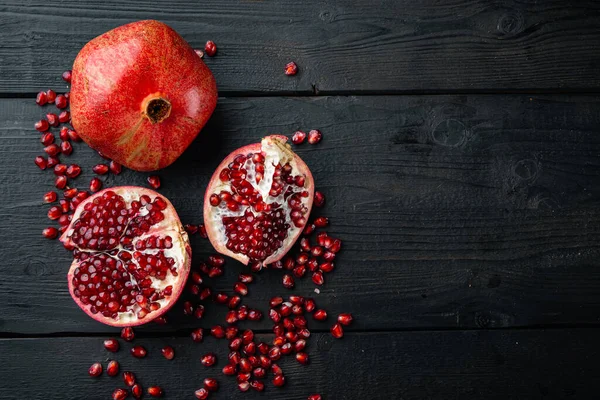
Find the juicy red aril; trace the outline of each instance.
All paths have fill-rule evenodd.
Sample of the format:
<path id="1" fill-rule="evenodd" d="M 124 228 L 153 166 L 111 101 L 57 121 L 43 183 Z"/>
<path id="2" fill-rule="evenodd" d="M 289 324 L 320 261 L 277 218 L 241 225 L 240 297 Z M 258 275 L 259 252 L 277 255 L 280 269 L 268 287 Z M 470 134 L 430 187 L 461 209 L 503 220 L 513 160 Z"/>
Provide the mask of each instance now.
<path id="1" fill-rule="evenodd" d="M 241 301 L 241 298 L 238 296 L 233 296 L 229 299 L 228 303 L 228 307 L 231 309 L 233 309 L 237 307 Z"/>
<path id="2" fill-rule="evenodd" d="M 147 391 L 148 391 L 148 394 L 153 397 L 161 397 L 163 394 L 163 389 L 158 386 L 150 386 Z"/>
<path id="3" fill-rule="evenodd" d="M 266 372 L 264 368 L 260 367 L 258 367 L 254 369 L 252 373 L 254 377 L 263 379 L 266 375 Z"/>
<path id="4" fill-rule="evenodd" d="M 254 342 L 250 342 L 243 347 L 243 352 L 247 355 L 251 355 L 255 354 L 256 350 L 256 345 Z"/>
<path id="5" fill-rule="evenodd" d="M 113 377 L 119 374 L 119 364 L 117 361 L 113 360 L 108 363 L 106 371 L 107 371 L 107 375 Z"/>
<path id="6" fill-rule="evenodd" d="M 129 394 L 127 390 L 119 388 L 117 389 L 115 389 L 112 394 L 112 399 L 115 400 L 123 400 L 127 398 Z"/>
<path id="7" fill-rule="evenodd" d="M 319 257 L 319 256 L 323 255 L 324 251 L 323 247 L 319 246 L 314 246 L 311 250 L 311 255 L 315 257 Z"/>
<path id="8" fill-rule="evenodd" d="M 292 345 L 291 343 L 285 343 L 280 347 L 281 354 L 286 355 L 290 354 L 292 351 L 293 350 Z"/>
<path id="9" fill-rule="evenodd" d="M 236 369 L 239 364 L 241 360 L 241 356 L 239 352 L 237 351 L 231 351 L 228 356 L 229 364 L 236 366 Z"/>
<path id="10" fill-rule="evenodd" d="M 54 113 L 50 113 L 46 114 L 46 120 L 47 120 L 49 125 L 53 127 L 57 127 L 59 125 L 59 121 L 58 117 L 59 116 Z"/>
<path id="11" fill-rule="evenodd" d="M 223 327 L 219 325 L 212 327 L 211 330 L 211 335 L 215 337 L 216 338 L 223 338 L 225 335 Z"/>
<path id="12" fill-rule="evenodd" d="M 277 323 L 281 321 L 281 315 L 278 311 L 274 309 L 270 309 L 269 315 L 270 319 Z"/>
<path id="13" fill-rule="evenodd" d="M 92 377 L 96 377 L 101 375 L 103 371 L 103 368 L 101 364 L 99 363 L 95 363 L 91 365 L 88 371 L 88 374 Z"/>
<path id="14" fill-rule="evenodd" d="M 217 293 L 215 297 L 215 301 L 220 304 L 224 304 L 228 301 L 228 297 L 227 294 L 220 292 L 221 293 Z"/>
<path id="15" fill-rule="evenodd" d="M 222 370 L 223 374 L 231 376 L 236 374 L 237 370 L 236 366 L 231 364 L 227 364 L 229 365 L 224 366 Z"/>
<path id="16" fill-rule="evenodd" d="M 136 399 L 141 399 L 141 398 L 143 394 L 143 389 L 141 385 L 137 383 L 135 384 L 134 384 L 131 390 L 132 396 Z"/>
<path id="17" fill-rule="evenodd" d="M 250 383 L 249 383 L 246 381 L 238 383 L 238 389 L 243 392 L 244 392 L 248 391 L 250 387 Z"/>
<path id="18" fill-rule="evenodd" d="M 121 338 L 128 342 L 133 340 L 135 338 L 135 334 L 133 328 L 131 327 L 123 327 L 121 331 Z"/>
<path id="19" fill-rule="evenodd" d="M 45 158 L 40 156 L 36 156 L 34 161 L 35 163 L 41 170 L 45 170 L 47 167 L 47 162 Z"/>
<path id="20" fill-rule="evenodd" d="M 202 365 L 209 367 L 215 364 L 216 360 L 216 356 L 212 353 L 205 354 L 207 355 L 202 356 L 201 361 Z"/>
<path id="21" fill-rule="evenodd" d="M 327 319 L 327 313 L 325 310 L 321 309 L 318 310 L 313 313 L 313 317 L 314 319 L 320 321 L 325 321 L 323 320 Z"/>
<path id="22" fill-rule="evenodd" d="M 65 82 L 70 83 L 71 81 L 72 74 L 71 70 L 67 70 L 62 73 L 62 78 Z"/>
<path id="23" fill-rule="evenodd" d="M 292 138 L 292 142 L 297 145 L 298 145 L 304 142 L 307 136 L 305 132 L 301 131 L 297 131 L 293 134 Z"/>
<path id="24" fill-rule="evenodd" d="M 183 311 L 185 315 L 192 315 L 194 311 L 194 309 L 192 304 L 190 301 L 186 301 L 183 305 Z"/>
<path id="25" fill-rule="evenodd" d="M 320 142 L 322 138 L 322 133 L 318 130 L 310 130 L 308 134 L 308 143 L 312 145 L 312 144 L 316 144 Z"/>
<path id="26" fill-rule="evenodd" d="M 310 331 L 306 328 L 304 328 L 297 331 L 297 332 L 299 336 L 306 339 L 310 337 Z"/>
<path id="27" fill-rule="evenodd" d="M 339 323 L 345 326 L 349 326 L 352 323 L 353 319 L 352 314 L 348 313 L 343 313 L 339 314 L 337 319 Z"/>
<path id="28" fill-rule="evenodd" d="M 308 312 L 310 313 L 313 312 L 316 307 L 315 301 L 312 299 L 306 299 L 304 303 L 304 309 Z"/>
<path id="29" fill-rule="evenodd" d="M 294 279 L 291 275 L 287 274 L 283 276 L 283 280 L 282 280 L 284 288 L 291 289 L 295 286 L 295 282 Z"/>
<path id="30" fill-rule="evenodd" d="M 284 342 L 286 341 L 285 337 L 281 336 L 276 336 L 273 340 L 273 345 L 279 347 L 286 343 Z"/>
<path id="31" fill-rule="evenodd" d="M 107 339 L 109 340 L 105 340 L 103 344 L 104 344 L 105 349 L 111 352 L 116 352 L 118 351 L 120 347 L 119 342 L 115 339 Z"/>
<path id="32" fill-rule="evenodd" d="M 283 299 L 281 296 L 278 296 L 271 298 L 270 302 L 270 306 L 273 308 L 278 306 L 282 304 L 283 303 Z"/>
<path id="33" fill-rule="evenodd" d="M 296 75 L 298 71 L 298 67 L 296 63 L 294 62 L 289 62 L 289 63 L 285 65 L 285 74 L 289 76 L 291 76 Z"/>
<path id="34" fill-rule="evenodd" d="M 46 93 L 47 92 L 41 91 L 37 94 L 36 99 L 36 103 L 40 106 L 42 106 L 46 104 L 48 100 L 48 98 Z"/>
<path id="35" fill-rule="evenodd" d="M 236 337 L 238 332 L 238 328 L 232 326 L 225 328 L 225 335 L 226 339 L 231 340 Z"/>
<path id="36" fill-rule="evenodd" d="M 320 286 L 321 285 L 323 285 L 324 281 L 323 275 L 321 271 L 317 271 L 313 273 L 312 278 L 313 283 Z"/>
<path id="37" fill-rule="evenodd" d="M 211 57 L 215 55 L 217 51 L 217 47 L 215 43 L 214 42 L 209 40 L 209 41 L 206 42 L 204 50 L 207 55 Z"/>
<path id="38" fill-rule="evenodd" d="M 244 283 L 240 282 L 236 282 L 234 285 L 234 291 L 240 295 L 244 296 L 247 295 L 248 291 L 247 287 Z"/>
<path id="39" fill-rule="evenodd" d="M 245 283 L 251 283 L 253 280 L 253 276 L 249 274 L 239 274 L 238 279 L 240 282 Z"/>
<path id="40" fill-rule="evenodd" d="M 82 140 L 78 133 L 74 130 L 70 129 L 67 132 L 69 137 L 72 141 L 79 142 Z"/>
<path id="41" fill-rule="evenodd" d="M 252 364 L 248 360 L 247 358 L 243 358 L 240 360 L 239 367 L 241 372 L 249 373 L 252 369 Z"/>
<path id="42" fill-rule="evenodd" d="M 45 203 L 51 203 L 56 201 L 57 199 L 57 193 L 53 191 L 49 191 L 44 195 L 43 199 Z"/>
<path id="43" fill-rule="evenodd" d="M 208 399 L 209 395 L 209 392 L 204 388 L 200 388 L 202 389 L 199 389 L 194 392 L 195 397 L 200 400 L 204 400 Z"/>
<path id="44" fill-rule="evenodd" d="M 224 265 L 225 261 L 224 257 L 223 257 L 219 255 L 210 255 L 207 260 L 210 265 L 214 267 L 221 267 Z"/>
<path id="45" fill-rule="evenodd" d="M 167 320 L 166 317 L 162 316 L 153 320 L 154 323 L 161 325 L 165 325 L 167 324 Z"/>
<path id="46" fill-rule="evenodd" d="M 326 261 L 330 262 L 334 260 L 336 256 L 336 254 L 330 251 L 328 251 L 324 253 L 323 258 Z"/>
<path id="47" fill-rule="evenodd" d="M 161 182 L 159 177 L 155 175 L 147 177 L 147 180 L 150 186 L 154 189 L 159 189 L 161 185 Z"/>
<path id="48" fill-rule="evenodd" d="M 343 337 L 343 329 L 341 324 L 339 323 L 337 323 L 333 325 L 330 330 L 331 333 L 334 338 L 339 338 Z"/>
<path id="49" fill-rule="evenodd" d="M 300 265 L 296 267 L 295 267 L 293 271 L 294 276 L 298 278 L 300 278 L 304 276 L 306 271 L 306 267 L 304 265 Z"/>
<path id="50" fill-rule="evenodd" d="M 44 152 L 45 152 L 50 156 L 55 156 L 60 153 L 60 147 L 56 144 L 55 143 L 49 145 L 44 148 Z"/>
<path id="51" fill-rule="evenodd" d="M 99 175 L 103 175 L 109 172 L 109 167 L 105 164 L 97 164 L 92 168 L 93 172 Z"/>
<path id="52" fill-rule="evenodd" d="M 34 124 L 34 128 L 39 131 L 42 132 L 44 132 L 48 130 L 50 126 L 47 120 L 40 120 Z"/>
<path id="53" fill-rule="evenodd" d="M 193 341 L 198 343 L 203 341 L 203 329 L 201 328 L 197 328 L 191 332 L 191 337 Z"/>
<path id="54" fill-rule="evenodd" d="M 314 223 L 316 227 L 324 227 L 328 226 L 329 222 L 328 218 L 324 217 L 319 217 L 315 219 L 313 223 Z"/>
<path id="55" fill-rule="evenodd" d="M 254 380 L 256 381 L 251 381 L 250 384 L 253 389 L 257 391 L 264 391 L 264 389 L 265 387 L 263 382 L 262 381 L 258 381 Z"/>
<path id="56" fill-rule="evenodd" d="M 205 378 L 204 383 L 204 388 L 205 388 L 210 391 L 216 391 L 218 388 L 218 383 L 216 379 L 212 378 Z"/>
<path id="57" fill-rule="evenodd" d="M 40 141 L 44 146 L 48 146 L 53 143 L 54 143 L 55 139 L 55 138 L 53 134 L 49 132 L 45 132 L 41 137 Z"/>
<path id="58" fill-rule="evenodd" d="M 322 400 L 322 398 L 320 394 L 312 394 L 314 395 L 309 395 L 307 400 Z"/>
<path id="59" fill-rule="evenodd" d="M 205 224 L 199 224 L 198 227 L 198 231 L 201 237 L 206 239 L 208 237 L 206 229 L 204 225 Z"/>
<path id="60" fill-rule="evenodd" d="M 64 197 L 68 199 L 73 199 L 78 193 L 78 192 L 77 188 L 72 188 L 65 190 L 63 193 Z"/>
<path id="61" fill-rule="evenodd" d="M 319 269 L 323 272 L 327 273 L 331 272 L 334 268 L 334 264 L 330 262 L 326 262 L 319 265 Z"/>
<path id="62" fill-rule="evenodd" d="M 174 357 L 174 349 L 170 346 L 166 346 L 161 349 L 161 351 L 162 355 L 168 360 L 172 360 Z"/>
<path id="63" fill-rule="evenodd" d="M 63 95 L 58 95 L 55 100 L 55 104 L 57 108 L 62 109 L 66 108 L 68 104 L 68 102 L 67 98 Z"/>
<path id="64" fill-rule="evenodd" d="M 49 227 L 44 229 L 43 229 L 42 233 L 43 237 L 47 238 L 48 239 L 55 239 L 58 235 L 58 229 L 57 229 L 54 227 Z"/>
<path id="65" fill-rule="evenodd" d="M 211 295 L 211 289 L 207 287 L 203 289 L 202 290 L 199 295 L 200 300 L 204 300 L 210 297 Z"/>
<path id="66" fill-rule="evenodd" d="M 59 202 L 61 208 L 63 213 L 68 213 L 70 208 L 69 205 L 70 204 L 68 200 L 64 199 L 61 199 Z"/>
<path id="67" fill-rule="evenodd" d="M 296 360 L 300 363 L 304 365 L 308 364 L 309 360 L 308 358 L 308 354 L 303 352 L 300 352 L 296 353 Z"/>
<path id="68" fill-rule="evenodd" d="M 69 111 L 63 111 L 58 115 L 58 119 L 60 123 L 66 123 L 70 121 L 71 116 Z M 68 129 L 66 129 L 64 133 L 68 135 Z M 65 139 L 67 138 L 63 139 L 63 140 L 67 140 Z M 62 129 L 61 132 L 62 134 Z M 62 135 L 61 138 L 62 139 Z"/>
<path id="69" fill-rule="evenodd" d="M 81 171 L 81 167 L 80 167 L 76 164 L 72 164 L 70 165 L 69 165 L 66 171 L 66 176 L 69 178 L 74 178 L 80 175 Z M 62 142 L 65 143 L 69 143 L 67 142 Z"/>
<path id="70" fill-rule="evenodd" d="M 63 175 L 65 175 L 67 169 L 67 165 L 63 164 L 56 164 L 54 168 L 54 174 L 58 176 Z"/>
<path id="71" fill-rule="evenodd" d="M 140 346 L 134 346 L 130 351 L 131 355 L 132 355 L 137 358 L 142 358 L 146 357 L 147 353 L 146 349 L 144 347 Z"/>
<path id="72" fill-rule="evenodd" d="M 292 311 L 292 303 L 288 302 L 283 302 L 285 303 L 282 303 L 280 310 L 281 315 L 285 317 L 291 315 Z"/>
<path id="73" fill-rule="evenodd" d="M 95 177 L 91 179 L 89 188 L 90 190 L 90 192 L 95 193 L 99 191 L 102 187 L 102 182 L 99 178 Z"/>
<path id="74" fill-rule="evenodd" d="M 226 315 L 225 321 L 229 324 L 233 324 L 237 322 L 238 320 L 238 316 L 236 311 L 234 310 L 230 310 Z"/>
<path id="75" fill-rule="evenodd" d="M 253 341 L 254 337 L 254 332 L 251 330 L 248 329 L 244 331 L 241 336 L 244 344 L 247 344 Z"/>
<path id="76" fill-rule="evenodd" d="M 272 347 L 269 351 L 269 358 L 274 361 L 278 360 L 281 356 L 281 353 L 280 348 L 275 346 L 276 347 Z"/>
<path id="77" fill-rule="evenodd" d="M 59 189 L 63 189 L 66 187 L 67 181 L 67 177 L 65 176 L 57 176 L 55 179 L 55 187 Z"/>
<path id="78" fill-rule="evenodd" d="M 123 378 L 124 382 L 127 386 L 131 387 L 135 384 L 136 380 L 135 376 L 133 372 L 132 372 L 127 371 L 123 372 Z"/>
<path id="79" fill-rule="evenodd" d="M 195 234 L 197 233 L 198 229 L 197 225 L 189 224 L 185 224 L 184 227 L 187 233 L 191 234 Z"/>
<path id="80" fill-rule="evenodd" d="M 109 166 L 109 168 L 110 172 L 116 175 L 120 174 L 122 170 L 122 166 L 118 163 L 114 161 L 110 161 Z"/>
<path id="81" fill-rule="evenodd" d="M 298 339 L 294 344 L 294 351 L 297 352 L 301 352 L 306 346 L 306 340 L 304 339 Z"/>
<path id="82" fill-rule="evenodd" d="M 322 192 L 318 191 L 315 191 L 313 203 L 316 207 L 323 207 L 325 203 L 325 197 Z"/>
<path id="83" fill-rule="evenodd" d="M 51 89 L 50 89 L 46 91 L 47 98 L 47 102 L 50 103 L 54 103 L 57 95 L 56 96 L 56 92 Z"/>
<path id="84" fill-rule="evenodd" d="M 275 387 L 280 387 L 284 386 L 285 382 L 285 377 L 282 375 L 275 375 L 273 378 L 272 382 Z"/>

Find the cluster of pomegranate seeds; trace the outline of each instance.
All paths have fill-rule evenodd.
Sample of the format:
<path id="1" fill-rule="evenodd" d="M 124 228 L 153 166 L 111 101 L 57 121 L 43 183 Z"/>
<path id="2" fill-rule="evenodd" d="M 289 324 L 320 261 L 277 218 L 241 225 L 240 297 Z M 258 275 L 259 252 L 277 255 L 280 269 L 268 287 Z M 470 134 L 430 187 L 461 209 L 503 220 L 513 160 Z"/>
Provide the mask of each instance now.
<path id="1" fill-rule="evenodd" d="M 322 133 L 318 130 L 313 129 L 309 131 L 308 135 L 302 131 L 296 131 L 292 137 L 292 141 L 295 145 L 299 145 L 305 142 L 308 137 L 308 143 L 312 145 L 316 144 L 320 142 L 322 138 Z"/>
<path id="2" fill-rule="evenodd" d="M 289 62 L 289 63 L 285 65 L 285 74 L 288 76 L 292 76 L 296 75 L 298 71 L 298 67 L 296 63 L 294 62 Z"/>
<path id="3" fill-rule="evenodd" d="M 205 225 L 203 224 L 196 225 L 192 224 L 186 224 L 185 223 L 184 228 L 188 234 L 192 235 L 197 233 L 203 238 L 208 238 Z"/>
<path id="4" fill-rule="evenodd" d="M 205 54 L 211 57 L 215 56 L 217 51 L 217 47 L 215 43 L 214 42 L 209 40 L 209 41 L 206 42 L 204 50 Z"/>

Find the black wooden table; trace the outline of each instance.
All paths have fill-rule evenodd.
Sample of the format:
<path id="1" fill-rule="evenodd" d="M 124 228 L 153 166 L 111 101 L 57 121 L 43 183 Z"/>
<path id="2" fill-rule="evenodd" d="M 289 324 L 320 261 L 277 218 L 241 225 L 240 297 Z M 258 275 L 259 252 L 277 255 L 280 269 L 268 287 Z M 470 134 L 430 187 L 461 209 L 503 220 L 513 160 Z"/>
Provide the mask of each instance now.
<path id="1" fill-rule="evenodd" d="M 309 278 L 299 282 L 293 293 L 313 296 L 332 314 L 351 311 L 357 319 L 341 341 L 328 335 L 329 323 L 312 323 L 311 366 L 305 367 L 290 359 L 283 362 L 289 380 L 285 388 L 240 394 L 232 380 L 199 365 L 200 355 L 215 351 L 222 367 L 227 350 L 210 337 L 196 346 L 189 338 L 190 330 L 222 322 L 224 311 L 207 302 L 207 317 L 200 322 L 184 317 L 178 304 L 170 314 L 168 326 L 151 325 L 138 329 L 138 343 L 147 347 L 150 355 L 142 361 L 129 357 L 126 344 L 117 356 L 123 369 L 133 369 L 145 383 L 161 383 L 169 399 L 191 398 L 205 376 L 217 376 L 222 386 L 216 398 L 306 399 L 308 394 L 321 393 L 324 399 L 597 398 L 599 393 L 600 277 L 600 3 L 592 1 L 309 1 L 74 1 L 0 1 L 0 183 L 0 243 L 0 399 L 107 399 L 121 381 L 106 376 L 94 381 L 86 374 L 90 363 L 111 358 L 102 347 L 102 338 L 118 335 L 118 330 L 95 322 L 78 309 L 68 294 L 66 276 L 71 256 L 56 242 L 41 238 L 41 230 L 48 225 L 42 194 L 53 187 L 48 175 L 35 168 L 32 159 L 42 151 L 32 124 L 46 112 L 33 102 L 39 89 L 66 90 L 60 78 L 84 43 L 103 32 L 130 21 L 153 18 L 167 22 L 197 49 L 210 39 L 218 44 L 218 56 L 204 59 L 216 76 L 221 97 L 209 125 L 176 163 L 162 172 L 162 193 L 174 203 L 184 222 L 201 223 L 202 196 L 212 171 L 227 153 L 268 133 L 290 134 L 297 129 L 321 129 L 325 137 L 320 145 L 297 147 L 329 202 L 321 212 L 332 219 L 330 231 L 345 242 L 339 263 L 317 295 Z M 265 311 L 269 297 L 286 293 L 278 270 L 259 274 L 246 302 Z M 99 155 L 82 145 L 71 158 L 87 168 L 79 179 L 87 183 Z M 105 185 L 144 184 L 147 174 L 128 171 L 105 179 Z M 230 259 L 224 277 L 214 281 L 213 289 L 229 291 L 241 267 Z M 195 260 L 213 253 L 209 242 L 196 235 L 192 239 Z M 240 324 L 271 338 L 268 317 L 261 322 Z M 176 359 L 167 363 L 158 350 L 167 343 L 175 347 Z M 295 78 L 283 75 L 283 66 L 293 60 L 301 69 Z"/>

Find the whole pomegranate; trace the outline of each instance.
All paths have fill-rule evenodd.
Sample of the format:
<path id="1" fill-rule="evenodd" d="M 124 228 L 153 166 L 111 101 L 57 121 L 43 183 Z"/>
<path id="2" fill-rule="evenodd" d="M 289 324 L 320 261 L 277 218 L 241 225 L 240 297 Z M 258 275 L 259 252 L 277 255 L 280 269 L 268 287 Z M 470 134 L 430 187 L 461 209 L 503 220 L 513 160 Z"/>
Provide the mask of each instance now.
<path id="1" fill-rule="evenodd" d="M 209 183 L 204 200 L 204 220 L 208 236 L 213 246 L 218 252 L 236 259 L 245 264 L 251 262 L 261 266 L 278 261 L 286 254 L 303 230 L 311 210 L 314 196 L 314 181 L 310 170 L 301 158 L 292 151 L 285 136 L 274 135 L 265 137 L 260 143 L 251 144 L 234 151 L 223 160 L 214 173 Z"/>
<path id="2" fill-rule="evenodd" d="M 126 167 L 140 171 L 148 171 L 163 168 L 174 162 L 192 142 L 212 114 L 217 102 L 217 90 L 215 80 L 210 70 L 185 40 L 170 27 L 158 21 L 146 20 L 120 26 L 93 39 L 84 46 L 75 59 L 72 71 L 70 98 L 72 123 L 79 134 L 88 145 Z"/>
<path id="3" fill-rule="evenodd" d="M 81 309 L 97 321 L 114 326 L 134 326 L 148 322 L 162 315 L 175 303 L 185 284 L 189 272 L 191 260 L 191 249 L 187 235 L 172 204 L 163 196 L 151 190 L 139 187 L 123 186 L 106 189 L 91 196 L 79 204 L 73 215 L 72 220 L 60 239 L 67 248 L 73 250 L 74 260 L 67 275 L 70 294 Z"/>

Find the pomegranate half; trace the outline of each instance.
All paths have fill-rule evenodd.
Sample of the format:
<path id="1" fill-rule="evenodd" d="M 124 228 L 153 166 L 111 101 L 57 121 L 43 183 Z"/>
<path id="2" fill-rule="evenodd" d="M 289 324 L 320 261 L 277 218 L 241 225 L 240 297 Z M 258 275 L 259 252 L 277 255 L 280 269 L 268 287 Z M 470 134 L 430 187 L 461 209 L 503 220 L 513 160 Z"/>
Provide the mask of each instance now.
<path id="1" fill-rule="evenodd" d="M 73 64 L 70 95 L 72 124 L 86 143 L 106 156 L 129 168 L 140 171 L 156 170 L 172 164 L 191 143 L 211 116 L 217 101 L 217 89 L 214 77 L 209 69 L 185 40 L 170 27 L 158 21 L 146 20 L 120 26 L 93 39 L 84 46 L 77 56 Z"/>
<path id="2" fill-rule="evenodd" d="M 144 324 L 162 315 L 174 304 L 181 293 L 190 270 L 191 250 L 188 237 L 172 204 L 163 196 L 151 190 L 139 187 L 123 186 L 102 190 L 83 201 L 74 212 L 71 223 L 60 238 L 66 248 L 73 250 L 74 260 L 67 275 L 70 294 L 81 309 L 97 321 L 113 326 L 132 326 Z"/>
<path id="3" fill-rule="evenodd" d="M 311 210 L 314 196 L 314 180 L 308 167 L 301 158 L 292 151 L 285 136 L 273 135 L 265 137 L 260 143 L 251 144 L 234 151 L 223 160 L 212 176 L 205 195 L 203 212 L 205 225 L 209 239 L 218 252 L 236 259 L 245 264 L 252 262 L 262 266 L 278 261 L 286 254 L 303 230 Z"/>

